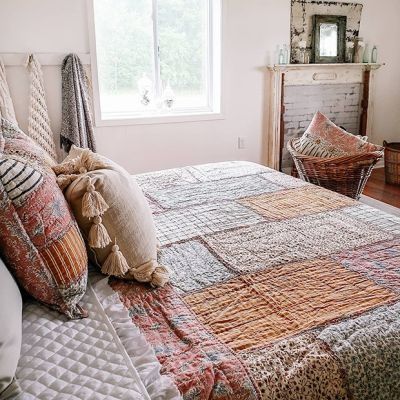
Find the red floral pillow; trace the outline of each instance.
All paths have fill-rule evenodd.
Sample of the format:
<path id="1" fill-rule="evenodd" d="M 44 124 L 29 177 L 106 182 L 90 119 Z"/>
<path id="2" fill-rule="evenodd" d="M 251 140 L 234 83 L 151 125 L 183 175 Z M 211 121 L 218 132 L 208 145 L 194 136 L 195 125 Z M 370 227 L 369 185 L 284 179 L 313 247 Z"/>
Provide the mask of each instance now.
<path id="1" fill-rule="evenodd" d="M 310 125 L 306 131 L 297 143 L 296 150 L 300 153 L 306 155 L 323 158 L 334 157 L 373 151 L 377 149 L 375 145 L 367 142 L 358 136 L 349 133 L 337 126 L 322 113 L 317 112 Z"/>
<path id="2" fill-rule="evenodd" d="M 56 178 L 49 165 L 46 154 L 20 130 L 5 119 L 1 119 L 0 134 L 0 251 L 8 266 L 22 287 L 37 300 L 65 314 L 70 318 L 80 318 L 88 315 L 78 304 L 86 290 L 87 278 L 87 254 L 83 240 L 66 201 L 56 182 Z"/>

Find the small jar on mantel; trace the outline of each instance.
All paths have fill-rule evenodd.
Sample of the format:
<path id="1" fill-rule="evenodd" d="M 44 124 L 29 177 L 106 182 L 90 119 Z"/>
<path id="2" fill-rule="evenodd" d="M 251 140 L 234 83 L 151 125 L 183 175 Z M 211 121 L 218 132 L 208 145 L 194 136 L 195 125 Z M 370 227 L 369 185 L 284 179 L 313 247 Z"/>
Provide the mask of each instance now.
<path id="1" fill-rule="evenodd" d="M 368 44 L 366 42 L 363 54 L 363 63 L 367 63 L 367 64 L 371 62 L 371 53 L 370 48 Z"/>
<path id="2" fill-rule="evenodd" d="M 300 54 L 300 63 L 302 64 L 306 64 L 306 57 L 307 43 L 305 40 L 301 40 L 298 45 Z"/>
<path id="3" fill-rule="evenodd" d="M 355 37 L 354 56 L 354 63 L 362 63 L 363 61 L 364 56 L 365 44 L 362 37 L 357 37 L 356 39 Z"/>
<path id="4" fill-rule="evenodd" d="M 352 41 L 346 43 L 346 62 L 349 63 L 353 63 L 354 61 L 354 49 L 355 43 Z"/>
<path id="5" fill-rule="evenodd" d="M 310 64 L 311 58 L 311 50 L 307 49 L 305 50 L 304 59 L 304 64 Z"/>
<path id="6" fill-rule="evenodd" d="M 376 64 L 378 61 L 378 52 L 377 47 L 378 46 L 374 45 L 372 50 L 371 57 L 371 63 Z"/>

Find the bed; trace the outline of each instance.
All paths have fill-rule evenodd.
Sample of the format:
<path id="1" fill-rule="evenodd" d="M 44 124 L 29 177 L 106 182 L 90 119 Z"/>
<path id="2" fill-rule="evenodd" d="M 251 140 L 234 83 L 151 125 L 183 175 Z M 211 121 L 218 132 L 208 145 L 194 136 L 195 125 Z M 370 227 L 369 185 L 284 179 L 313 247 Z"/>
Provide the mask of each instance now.
<path id="1" fill-rule="evenodd" d="M 93 316 L 87 320 L 66 322 L 62 317 L 35 304 L 25 305 L 23 347 L 17 375 L 26 394 L 43 399 L 62 393 L 65 398 L 78 398 L 83 388 L 88 388 L 84 398 L 225 399 L 239 400 L 256 399 L 400 400 L 400 219 L 355 201 L 256 164 L 245 162 L 226 162 L 163 171 L 135 176 L 151 205 L 160 243 L 159 261 L 171 270 L 171 283 L 160 289 L 152 289 L 148 285 L 115 279 L 104 279 L 94 272 L 85 299 Z M 93 332 L 76 334 L 72 349 L 53 357 L 65 343 L 58 343 L 54 329 L 68 335 L 70 331 Z M 95 332 L 105 332 L 101 348 L 111 350 L 103 362 L 99 361 L 97 344 L 88 343 Z M 80 360 L 81 366 L 70 372 L 71 358 Z M 88 363 L 92 368 L 84 379 L 80 372 Z M 108 371 L 103 377 L 97 374 L 102 370 Z"/>

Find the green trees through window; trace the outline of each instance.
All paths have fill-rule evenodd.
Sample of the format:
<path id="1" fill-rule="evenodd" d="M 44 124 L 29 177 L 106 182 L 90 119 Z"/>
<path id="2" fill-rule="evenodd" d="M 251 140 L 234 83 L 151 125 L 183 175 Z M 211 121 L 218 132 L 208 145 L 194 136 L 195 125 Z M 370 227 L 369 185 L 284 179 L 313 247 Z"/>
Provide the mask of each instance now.
<path id="1" fill-rule="evenodd" d="M 99 88 L 102 112 L 120 114 L 167 108 L 187 108 L 206 107 L 209 101 L 210 69 L 210 27 L 209 0 L 94 0 L 96 45 Z"/>

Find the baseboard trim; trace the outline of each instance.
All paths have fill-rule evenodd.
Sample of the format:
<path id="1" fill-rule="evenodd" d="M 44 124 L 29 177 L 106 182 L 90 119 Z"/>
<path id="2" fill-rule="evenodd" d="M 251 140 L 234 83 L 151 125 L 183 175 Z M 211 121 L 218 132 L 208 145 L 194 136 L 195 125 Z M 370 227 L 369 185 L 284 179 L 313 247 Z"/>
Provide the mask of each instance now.
<path id="1" fill-rule="evenodd" d="M 375 165 L 374 169 L 384 168 L 385 167 L 384 158 L 383 158 Z"/>
<path id="2" fill-rule="evenodd" d="M 384 203 L 380 201 L 364 195 L 362 195 L 360 199 L 360 202 L 390 214 L 395 216 L 400 217 L 400 208 L 395 207 L 391 205 Z"/>

